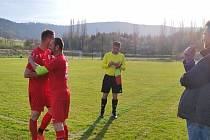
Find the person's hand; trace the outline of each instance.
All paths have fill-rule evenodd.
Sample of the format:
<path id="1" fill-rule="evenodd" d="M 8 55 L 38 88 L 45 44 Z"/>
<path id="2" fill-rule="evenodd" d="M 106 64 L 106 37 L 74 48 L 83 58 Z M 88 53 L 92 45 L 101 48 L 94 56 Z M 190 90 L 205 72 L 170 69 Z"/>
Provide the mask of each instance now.
<path id="1" fill-rule="evenodd" d="M 108 67 L 110 67 L 115 64 L 114 63 L 113 61 L 110 61 L 108 65 Z"/>
<path id="2" fill-rule="evenodd" d="M 191 45 L 185 49 L 184 52 L 184 59 L 186 62 L 190 62 L 194 60 L 195 54 L 196 52 L 195 45 Z"/>
<path id="3" fill-rule="evenodd" d="M 115 68 L 120 68 L 121 64 L 122 63 L 116 63 L 114 64 Z"/>
<path id="4" fill-rule="evenodd" d="M 30 55 L 28 58 L 28 62 L 30 63 L 35 61 L 34 60 L 33 56 Z"/>

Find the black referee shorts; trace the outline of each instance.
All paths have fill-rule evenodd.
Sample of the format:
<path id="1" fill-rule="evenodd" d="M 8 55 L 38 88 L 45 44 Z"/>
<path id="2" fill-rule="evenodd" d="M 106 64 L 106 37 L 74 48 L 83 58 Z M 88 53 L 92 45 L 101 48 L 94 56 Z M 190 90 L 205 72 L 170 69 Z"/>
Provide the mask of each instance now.
<path id="1" fill-rule="evenodd" d="M 101 92 L 105 93 L 109 93 L 110 91 L 110 89 L 112 89 L 112 93 L 122 93 L 122 85 L 117 85 L 115 78 L 115 76 L 110 76 L 106 74 L 105 75 L 103 79 L 102 87 Z"/>

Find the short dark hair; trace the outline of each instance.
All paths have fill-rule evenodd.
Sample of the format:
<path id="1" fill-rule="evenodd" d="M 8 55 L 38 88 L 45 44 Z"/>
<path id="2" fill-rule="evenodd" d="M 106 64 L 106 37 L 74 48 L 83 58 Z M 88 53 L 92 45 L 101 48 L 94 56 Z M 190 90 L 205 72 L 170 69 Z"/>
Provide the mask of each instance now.
<path id="1" fill-rule="evenodd" d="M 62 51 L 64 47 L 64 43 L 62 39 L 62 38 L 56 37 L 54 40 L 55 46 L 57 46 L 57 44 Z"/>
<path id="2" fill-rule="evenodd" d="M 210 21 L 208 21 L 205 25 L 209 30 L 210 28 Z"/>
<path id="3" fill-rule="evenodd" d="M 54 35 L 54 31 L 47 29 L 43 31 L 41 35 L 41 41 L 43 41 L 48 37 L 53 37 Z"/>
<path id="4" fill-rule="evenodd" d="M 113 41 L 113 46 L 117 46 L 120 47 L 121 45 L 122 44 L 118 41 Z"/>

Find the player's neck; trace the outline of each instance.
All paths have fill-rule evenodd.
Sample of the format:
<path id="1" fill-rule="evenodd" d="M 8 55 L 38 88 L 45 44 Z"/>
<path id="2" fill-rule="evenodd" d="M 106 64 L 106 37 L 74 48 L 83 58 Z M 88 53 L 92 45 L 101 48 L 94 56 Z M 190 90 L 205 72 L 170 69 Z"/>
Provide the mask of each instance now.
<path id="1" fill-rule="evenodd" d="M 54 53 L 54 56 L 57 56 L 63 54 L 61 51 L 58 51 Z"/>
<path id="2" fill-rule="evenodd" d="M 46 50 L 47 48 L 47 46 L 43 43 L 42 42 L 39 46 L 39 48 L 43 49 L 41 50 Z"/>
<path id="3" fill-rule="evenodd" d="M 116 55 L 120 53 L 118 52 L 113 52 L 112 50 L 112 54 Z"/>

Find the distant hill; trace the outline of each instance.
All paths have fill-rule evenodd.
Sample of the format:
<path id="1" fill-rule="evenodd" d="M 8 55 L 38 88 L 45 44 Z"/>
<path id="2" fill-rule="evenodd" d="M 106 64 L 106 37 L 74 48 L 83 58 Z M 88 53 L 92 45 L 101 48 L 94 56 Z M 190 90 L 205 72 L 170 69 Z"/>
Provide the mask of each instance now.
<path id="1" fill-rule="evenodd" d="M 18 23 L 14 22 L 4 19 L 0 18 L 0 36 L 5 37 L 17 39 L 40 39 L 40 34 L 43 30 L 47 28 L 55 30 L 56 33 L 62 34 L 68 29 L 67 26 L 59 26 L 50 24 L 34 23 Z"/>
<path id="2" fill-rule="evenodd" d="M 142 25 L 134 24 L 123 22 L 99 22 L 97 23 L 88 23 L 87 25 L 87 29 L 89 34 L 94 34 L 98 31 L 99 32 L 124 32 L 130 34 L 132 34 L 134 31 L 135 28 L 139 33 L 139 35 L 150 35 L 152 36 L 160 34 L 163 27 L 164 26 L 158 25 Z M 169 30 L 173 27 L 166 27 L 166 31 L 169 32 Z"/>
<path id="3" fill-rule="evenodd" d="M 43 30 L 48 28 L 54 30 L 57 34 L 62 35 L 69 30 L 69 26 L 58 25 L 39 23 L 17 23 L 6 19 L 0 18 L 0 37 L 4 37 L 16 39 L 40 39 L 40 34 Z M 139 35 L 150 35 L 152 36 L 160 34 L 163 27 L 164 26 L 158 25 L 140 25 L 123 22 L 100 22 L 96 23 L 87 23 L 87 33 L 90 34 L 94 34 L 97 32 L 106 32 L 104 33 L 113 32 L 122 32 L 129 33 L 127 34 L 133 33 L 134 29 L 134 27 L 137 31 L 138 29 Z M 166 29 L 167 34 L 171 31 L 172 27 L 167 26 Z M 173 29 L 175 29 L 174 26 Z"/>

